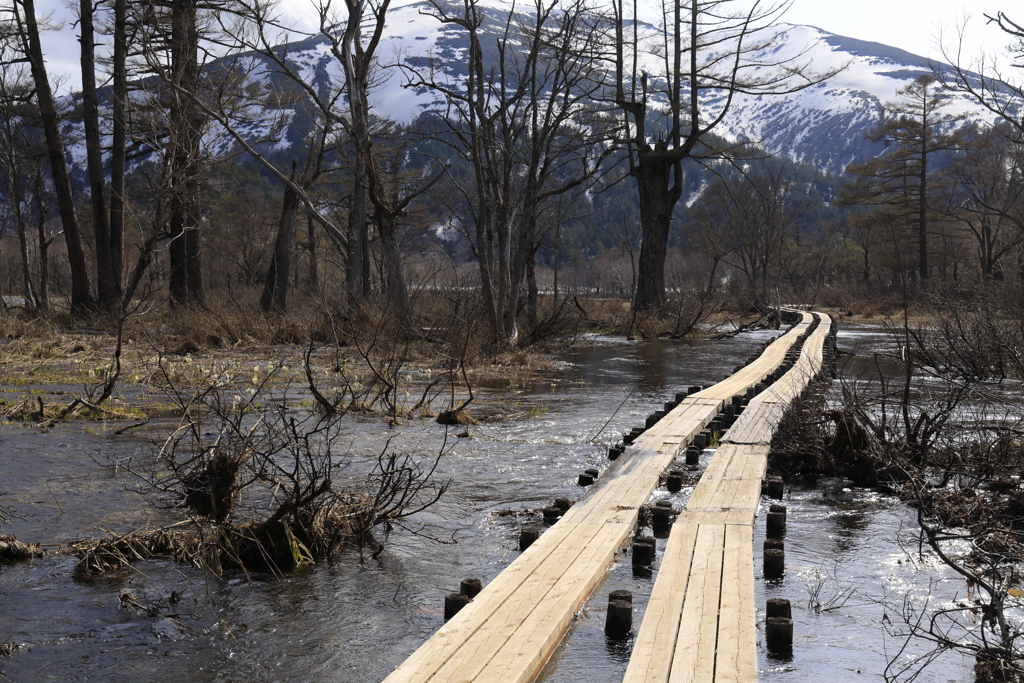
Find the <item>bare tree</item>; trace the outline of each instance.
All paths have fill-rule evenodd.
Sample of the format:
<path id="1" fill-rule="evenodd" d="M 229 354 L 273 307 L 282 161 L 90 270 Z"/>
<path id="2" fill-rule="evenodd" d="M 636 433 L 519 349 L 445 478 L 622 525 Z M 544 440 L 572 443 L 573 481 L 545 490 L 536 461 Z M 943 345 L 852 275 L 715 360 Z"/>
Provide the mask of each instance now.
<path id="1" fill-rule="evenodd" d="M 43 130 L 50 168 L 50 173 L 62 223 L 71 273 L 71 308 L 76 313 L 88 312 L 94 305 L 88 272 L 87 262 L 79 227 L 79 222 L 68 171 L 64 141 L 59 127 L 60 117 L 47 72 L 40 37 L 41 26 L 36 11 L 34 0 L 13 0 L 6 8 L 8 31 L 18 42 L 22 59 L 28 62 L 34 85 L 34 94 L 40 125 Z"/>
<path id="2" fill-rule="evenodd" d="M 1002 274 L 1001 260 L 1024 240 L 1024 145 L 1011 135 L 1012 128 L 1004 122 L 992 127 L 975 127 L 962 143 L 962 152 L 949 166 L 948 203 L 961 224 L 970 232 L 976 242 L 979 267 L 984 281 L 989 282 Z"/>
<path id="3" fill-rule="evenodd" d="M 7 197 L 7 220 L 14 222 L 20 251 L 22 290 L 25 307 L 39 310 L 46 309 L 45 298 L 39 296 L 38 288 L 32 276 L 29 249 L 28 223 L 31 218 L 30 192 L 32 167 L 42 162 L 34 152 L 31 136 L 28 130 L 33 88 L 31 80 L 20 65 L 12 65 L 0 73 L 0 163 L 3 167 L 4 190 Z M 0 62 L 9 63 L 13 60 L 9 42 L 4 41 L 0 46 Z"/>
<path id="4" fill-rule="evenodd" d="M 535 3 L 526 12 L 494 17 L 475 0 L 452 4 L 431 0 L 434 16 L 444 25 L 458 28 L 470 42 L 465 73 L 406 67 L 409 88 L 427 87 L 443 97 L 442 107 L 430 113 L 438 137 L 450 147 L 456 159 L 448 173 L 447 205 L 458 217 L 458 225 L 468 239 L 479 266 L 482 296 L 496 346 L 505 346 L 516 339 L 522 284 L 539 245 L 538 222 L 549 201 L 590 185 L 608 147 L 600 148 L 604 126 L 592 102 L 604 76 L 596 66 L 604 34 L 598 19 L 582 1 Z M 496 18 L 501 29 L 493 33 L 482 27 Z"/>
<path id="5" fill-rule="evenodd" d="M 314 84 L 288 56 L 287 48 L 277 45 L 284 34 L 271 6 L 264 3 L 239 2 L 234 6 L 242 22 L 228 29 L 237 48 L 256 51 L 265 62 L 259 71 L 283 73 L 292 83 L 293 96 L 301 93 L 315 111 L 319 126 L 312 139 L 303 174 L 290 176 L 276 167 L 235 128 L 229 111 L 198 103 L 235 137 L 241 146 L 284 183 L 295 199 L 294 203 L 287 194 L 282 219 L 281 250 L 288 241 L 286 223 L 294 230 L 294 211 L 288 209 L 300 199 L 346 256 L 346 280 L 353 301 L 366 293 L 368 285 L 369 242 L 367 228 L 367 201 L 373 208 L 373 222 L 378 231 L 385 264 L 388 299 L 402 318 L 408 309 L 408 294 L 402 271 L 397 237 L 398 219 L 411 201 L 437 179 L 427 179 L 397 195 L 388 195 L 389 184 L 381 177 L 375 152 L 378 123 L 370 103 L 370 93 L 375 84 L 375 72 L 378 68 L 376 52 L 385 28 L 391 1 L 346 0 L 343 11 L 330 0 L 316 0 L 312 5 L 320 20 L 319 33 L 344 75 L 339 84 Z M 320 212 L 308 193 L 324 171 L 325 154 L 350 144 L 352 152 L 346 164 L 352 179 L 347 225 L 343 230 Z M 279 284 L 289 276 L 280 267 L 282 260 L 275 261 L 278 292 L 287 292 Z M 285 220 L 290 210 L 293 219 Z M 362 32 L 369 26 L 369 36 Z"/>
<path id="6" fill-rule="evenodd" d="M 664 281 L 665 259 L 673 211 L 683 193 L 683 161 L 733 157 L 739 150 L 711 135 L 727 117 L 738 97 L 744 95 L 784 95 L 818 84 L 837 72 L 816 73 L 804 60 L 809 46 L 794 55 L 779 57 L 784 38 L 770 28 L 790 5 L 789 0 L 740 4 L 732 0 L 681 0 L 666 4 L 654 35 L 641 35 L 642 20 L 623 0 L 613 3 L 616 36 L 614 99 L 622 113 L 620 141 L 626 151 L 629 171 L 637 183 L 643 236 L 635 305 L 641 309 L 657 308 L 665 302 Z"/>
<path id="7" fill-rule="evenodd" d="M 941 51 L 945 64 L 934 64 L 932 68 L 933 77 L 945 90 L 966 95 L 1017 131 L 1018 136 L 1024 133 L 1024 121 L 1020 117 L 1020 103 L 1024 97 L 1024 83 L 1014 77 L 1017 72 L 1004 72 L 995 58 L 988 54 L 970 55 L 965 53 L 965 45 L 962 26 L 958 39 L 953 43 L 942 41 Z M 1024 28 L 1003 12 L 998 12 L 994 15 L 984 14 L 987 23 L 994 25 L 1013 41 L 1006 51 L 1014 69 L 1019 69 L 1024 63 Z"/>
<path id="8" fill-rule="evenodd" d="M 868 205 L 884 204 L 904 215 L 907 228 L 913 230 L 917 243 L 917 272 L 923 283 L 929 276 L 929 235 L 942 213 L 937 200 L 942 155 L 957 149 L 963 135 L 962 130 L 955 128 L 963 116 L 943 114 L 942 109 L 945 103 L 933 86 L 935 79 L 930 75 L 923 75 L 897 93 L 901 98 L 898 102 L 888 103 L 881 119 L 870 131 L 869 138 L 876 142 L 885 142 L 887 152 L 862 164 L 851 164 L 847 169 L 856 179 L 849 191 L 856 201 Z"/>
<path id="9" fill-rule="evenodd" d="M 810 200 L 797 194 L 786 163 L 766 159 L 753 165 L 744 173 L 716 179 L 702 196 L 695 207 L 701 229 L 697 238 L 716 265 L 719 259 L 746 276 L 754 306 L 763 307 L 769 305 L 769 283 L 773 273 L 777 282 L 786 248 L 800 229 L 802 220 L 810 208 Z"/>
<path id="10" fill-rule="evenodd" d="M 106 184 L 100 121 L 100 99 L 98 90 L 95 37 L 98 22 L 94 0 L 80 0 L 78 22 L 80 31 L 82 86 L 82 116 L 84 126 L 96 261 L 97 297 L 101 309 L 114 312 L 120 299 L 123 263 L 124 195 L 125 161 L 127 140 L 126 117 L 128 82 L 127 70 L 128 18 L 127 0 L 112 0 L 112 72 L 113 82 L 111 102 L 112 116 L 112 135 L 109 146 L 111 186 L 109 203 L 106 196 Z"/>

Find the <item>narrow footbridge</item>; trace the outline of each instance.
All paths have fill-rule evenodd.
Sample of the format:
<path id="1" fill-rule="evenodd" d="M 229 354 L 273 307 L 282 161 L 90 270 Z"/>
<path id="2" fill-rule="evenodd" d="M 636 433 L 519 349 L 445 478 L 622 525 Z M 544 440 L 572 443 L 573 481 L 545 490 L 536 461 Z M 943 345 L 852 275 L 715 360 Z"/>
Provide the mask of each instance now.
<path id="1" fill-rule="evenodd" d="M 733 421 L 671 531 L 625 676 L 626 683 L 748 681 L 757 680 L 752 531 L 756 518 L 771 438 L 787 407 L 826 369 L 827 341 L 833 329 L 828 315 L 788 310 L 792 327 L 726 380 L 685 396 L 649 428 L 625 439 L 631 442 L 583 497 L 387 678 L 384 683 L 528 682 L 535 679 L 560 642 L 574 616 L 602 580 L 611 563 L 636 533 L 640 508 L 647 504 L 667 468 L 692 444 L 703 445 L 713 420 Z"/>

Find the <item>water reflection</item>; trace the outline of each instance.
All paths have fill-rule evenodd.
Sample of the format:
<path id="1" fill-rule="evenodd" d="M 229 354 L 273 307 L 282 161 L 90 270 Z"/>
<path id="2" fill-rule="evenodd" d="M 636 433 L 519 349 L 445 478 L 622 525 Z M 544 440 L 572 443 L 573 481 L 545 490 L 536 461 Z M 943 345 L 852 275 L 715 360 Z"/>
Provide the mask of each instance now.
<path id="1" fill-rule="evenodd" d="M 353 549 L 335 563 L 283 581 L 211 579 L 192 569 L 158 561 L 144 563 L 113 579 L 84 584 L 71 580 L 74 558 L 56 557 L 0 569 L 4 640 L 26 644 L 26 650 L 0 660 L 0 674 L 14 681 L 67 681 L 89 676 L 101 680 L 165 683 L 221 681 L 380 681 L 443 624 L 442 599 L 466 577 L 489 582 L 517 556 L 518 531 L 524 524 L 540 525 L 539 515 L 495 514 L 543 507 L 558 496 L 577 500 L 584 492 L 573 483 L 582 469 L 606 466 L 606 449 L 587 441 L 607 423 L 604 439 L 628 430 L 675 391 L 720 380 L 774 332 L 763 332 L 724 342 L 614 342 L 599 339 L 559 357 L 567 367 L 552 381 L 494 382 L 491 392 L 531 392 L 551 408 L 542 414 L 478 426 L 442 460 L 440 476 L 454 479 L 448 495 L 421 520 L 435 525 L 434 535 L 459 539 L 458 545 L 443 545 L 399 529 L 380 558 L 361 562 Z M 787 502 L 786 577 L 767 585 L 760 576 L 763 521 L 754 530 L 758 623 L 767 594 L 792 600 L 797 641 L 791 663 L 769 660 L 760 642 L 762 680 L 847 681 L 855 668 L 877 676 L 885 667 L 879 608 L 813 613 L 801 576 L 827 563 L 841 563 L 841 580 L 876 595 L 898 571 L 896 534 L 908 516 L 899 503 L 864 490 L 835 495 L 794 487 Z M 93 533 L 95 529 L 129 530 L 159 516 L 133 491 L 134 481 L 122 471 L 114 476 L 90 455 L 98 452 L 119 459 L 152 457 L 153 444 L 165 435 L 158 425 L 140 436 L 85 433 L 79 424 L 44 434 L 4 427 L 0 479 L 23 516 L 12 530 L 24 541 L 55 542 Z M 628 553 L 616 561 L 541 676 L 544 683 L 620 683 L 634 641 L 609 642 L 603 631 L 608 591 L 622 589 L 633 592 L 635 632 L 661 565 L 656 562 L 650 577 L 635 576 Z M 436 452 L 444 431 L 432 422 L 410 423 L 391 431 L 375 420 L 353 419 L 350 424 L 354 457 L 370 460 L 392 436 L 394 447 L 428 456 Z M 118 609 L 119 591 L 155 600 L 177 593 L 187 597 L 179 604 L 177 636 L 159 618 Z M 679 508 L 688 490 L 666 497 Z M 968 671 L 954 665 L 946 669 L 946 679 Z M 46 488 L 48 483 L 63 507 L 63 515 Z"/>

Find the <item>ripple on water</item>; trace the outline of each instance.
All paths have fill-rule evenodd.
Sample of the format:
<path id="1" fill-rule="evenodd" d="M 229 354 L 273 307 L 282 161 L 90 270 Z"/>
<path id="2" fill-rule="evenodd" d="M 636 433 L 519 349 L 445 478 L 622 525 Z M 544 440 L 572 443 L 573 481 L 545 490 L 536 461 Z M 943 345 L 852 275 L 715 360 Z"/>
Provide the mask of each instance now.
<path id="1" fill-rule="evenodd" d="M 374 560 L 352 548 L 335 562 L 280 581 L 213 580 L 189 568 L 151 560 L 113 577 L 87 583 L 72 580 L 73 558 L 53 557 L 25 565 L 0 567 L 1 639 L 28 644 L 25 650 L 0 661 L 0 672 L 13 681 L 67 681 L 89 677 L 112 682 L 323 681 L 370 683 L 381 680 L 443 624 L 442 599 L 469 576 L 489 582 L 518 555 L 518 530 L 532 518 L 520 513 L 541 507 L 556 497 L 579 498 L 576 476 L 586 467 L 606 467 L 606 446 L 687 385 L 716 383 L 774 332 L 761 331 L 724 342 L 624 342 L 603 340 L 563 355 L 568 364 L 555 381 L 510 388 L 507 399 L 530 405 L 518 419 L 471 427 L 472 438 L 458 440 L 439 465 L 439 477 L 453 479 L 451 491 L 410 530 L 397 529 L 386 552 Z M 793 602 L 798 642 L 791 662 L 772 661 L 758 645 L 762 680 L 849 681 L 856 670 L 877 681 L 895 642 L 882 638 L 881 607 L 872 602 L 888 590 L 915 591 L 933 575 L 941 591 L 955 588 L 939 567 L 903 564 L 899 539 L 909 536 L 911 520 L 903 506 L 886 496 L 832 482 L 816 489 L 792 489 L 789 505 L 788 573 L 781 582 L 756 581 L 759 623 L 766 596 L 782 596 Z M 142 503 L 131 476 L 102 467 L 106 456 L 125 462 L 150 456 L 166 424 L 137 435 L 86 434 L 83 425 L 70 425 L 45 436 L 26 429 L 2 428 L 1 489 L 23 517 L 13 529 L 23 541 L 59 542 L 106 529 L 128 530 L 160 514 Z M 632 591 L 638 625 L 656 577 L 635 577 L 628 556 L 615 564 L 568 632 L 564 644 L 543 672 L 542 681 L 604 683 L 621 682 L 633 641 L 609 642 L 603 632 L 607 592 L 620 588 Z M 392 447 L 427 456 L 439 451 L 442 432 L 434 422 L 412 423 L 391 431 L 374 420 L 355 419 L 350 422 L 352 459 L 365 465 L 393 438 Z M 826 592 L 853 585 L 871 599 L 818 614 L 808 608 L 807 579 L 824 570 Z M 140 602 L 161 605 L 174 593 L 182 599 L 153 618 L 117 607 L 120 591 L 130 591 Z M 969 665 L 951 659 L 932 680 L 965 679 Z M 763 525 L 757 525 L 755 569 L 760 573 Z M 680 505 L 689 490 L 668 498 Z"/>

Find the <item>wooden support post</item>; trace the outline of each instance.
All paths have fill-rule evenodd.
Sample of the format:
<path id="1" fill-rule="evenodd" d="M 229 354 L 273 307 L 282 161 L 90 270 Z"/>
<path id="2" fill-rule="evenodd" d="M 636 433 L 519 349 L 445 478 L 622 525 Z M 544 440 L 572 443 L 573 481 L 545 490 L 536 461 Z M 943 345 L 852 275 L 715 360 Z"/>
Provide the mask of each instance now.
<path id="1" fill-rule="evenodd" d="M 482 589 L 482 581 L 479 579 L 465 579 L 461 581 L 460 588 L 461 593 L 471 599 L 475 597 Z"/>
<path id="2" fill-rule="evenodd" d="M 540 536 L 540 529 L 536 527 L 531 526 L 529 527 L 525 527 L 520 531 L 519 546 L 520 551 L 524 551 L 532 545 Z"/>
<path id="3" fill-rule="evenodd" d="M 446 596 L 444 602 L 444 620 L 447 622 L 453 617 L 464 607 L 469 604 L 470 598 L 462 593 L 451 593 Z"/>
<path id="4" fill-rule="evenodd" d="M 609 593 L 609 599 L 605 630 L 606 635 L 610 638 L 620 640 L 627 637 L 632 627 L 632 593 L 624 590 L 616 590 Z"/>
<path id="5" fill-rule="evenodd" d="M 558 521 L 558 520 L 563 512 L 557 507 L 547 507 L 542 510 L 545 524 L 551 525 Z"/>
<path id="6" fill-rule="evenodd" d="M 772 510 L 767 513 L 766 534 L 770 537 L 775 538 L 783 536 L 786 530 L 786 515 L 785 511 Z"/>
<path id="7" fill-rule="evenodd" d="M 654 538 L 648 537 L 635 537 L 632 547 L 632 558 L 634 566 L 650 566 L 654 562 L 656 544 Z"/>
<path id="8" fill-rule="evenodd" d="M 768 598 L 766 605 L 766 618 L 776 617 L 780 617 L 788 619 L 792 619 L 791 604 L 789 600 L 780 598 Z"/>
<path id="9" fill-rule="evenodd" d="M 765 634 L 766 642 L 770 655 L 777 658 L 786 658 L 792 655 L 793 631 L 793 622 L 792 618 L 776 617 L 770 617 L 766 619 Z"/>
<path id="10" fill-rule="evenodd" d="M 666 526 L 671 524 L 673 511 L 670 501 L 658 501 L 651 509 L 652 513 L 653 523 L 656 526 Z"/>
<path id="11" fill-rule="evenodd" d="M 776 549 L 769 549 L 764 551 L 763 563 L 764 577 L 767 579 L 777 579 L 782 577 L 785 572 L 785 559 L 784 550 Z"/>

